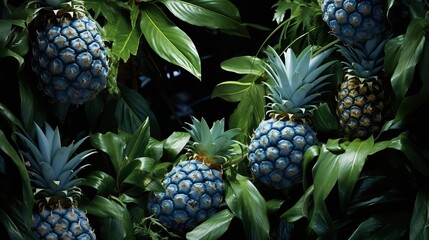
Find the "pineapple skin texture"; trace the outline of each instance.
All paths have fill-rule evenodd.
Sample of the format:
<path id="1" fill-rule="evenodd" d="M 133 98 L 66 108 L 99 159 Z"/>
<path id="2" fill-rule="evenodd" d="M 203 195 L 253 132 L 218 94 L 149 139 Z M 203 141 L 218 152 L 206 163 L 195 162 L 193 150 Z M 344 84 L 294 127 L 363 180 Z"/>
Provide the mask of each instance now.
<path id="1" fill-rule="evenodd" d="M 290 120 L 286 121 L 271 118 L 261 122 L 255 131 L 248 148 L 248 157 L 250 170 L 253 176 L 265 185 L 274 189 L 286 191 L 300 183 L 302 179 L 302 162 L 305 151 L 310 147 L 318 143 L 315 132 L 311 129 L 309 125 Z"/>
<path id="2" fill-rule="evenodd" d="M 35 38 L 32 42 L 32 66 L 33 70 L 38 76 L 38 87 L 48 96 L 56 102 L 76 104 L 82 104 L 95 98 L 100 91 L 105 88 L 109 70 L 105 47 L 103 40 L 94 21 L 86 16 L 77 18 L 64 17 L 58 20 L 58 24 L 54 21 L 48 23 L 36 30 L 36 34 Z"/>
<path id="3" fill-rule="evenodd" d="M 35 234 L 38 239 L 70 239 L 89 240 L 93 240 L 97 238 L 91 227 L 88 219 L 83 211 L 76 207 L 72 208 L 68 208 L 56 207 L 52 209 L 46 206 L 41 212 L 33 214 L 32 219 L 32 228 Z"/>
<path id="4" fill-rule="evenodd" d="M 219 207 L 223 200 L 224 194 L 224 189 L 222 175 L 219 170 L 209 168 L 206 164 L 196 160 L 190 160 L 181 162 L 176 166 L 164 177 L 163 184 L 166 192 L 155 192 L 149 198 L 148 204 L 149 212 L 155 216 L 160 222 L 164 226 L 171 230 L 178 232 L 185 232 L 191 230 L 200 223 L 204 221 L 217 212 Z"/>
<path id="5" fill-rule="evenodd" d="M 358 78 L 348 74 L 347 73 L 341 85 L 337 97 L 337 113 L 339 120 L 340 130 L 342 134 L 352 140 L 356 138 L 366 139 L 373 134 L 377 134 L 384 122 L 385 108 L 385 94 L 384 87 L 380 80 L 366 81 L 361 82 Z"/>
<path id="6" fill-rule="evenodd" d="M 382 32 L 386 31 L 385 17 L 386 5 L 387 0 L 323 0 L 321 6 L 323 13 L 323 19 L 332 31 L 333 34 L 346 43 L 350 43 L 363 42 L 381 34 Z"/>

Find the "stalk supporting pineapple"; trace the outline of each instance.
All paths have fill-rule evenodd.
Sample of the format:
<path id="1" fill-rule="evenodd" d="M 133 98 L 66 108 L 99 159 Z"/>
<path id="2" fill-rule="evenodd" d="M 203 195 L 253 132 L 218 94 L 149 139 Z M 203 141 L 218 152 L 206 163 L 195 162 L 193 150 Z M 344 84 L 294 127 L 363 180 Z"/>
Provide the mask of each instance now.
<path id="1" fill-rule="evenodd" d="M 232 138 L 239 134 L 238 129 L 231 129 L 224 132 L 224 119 L 214 122 L 211 129 L 203 118 L 201 122 L 192 117 L 192 124 L 188 124 L 190 128 L 186 130 L 190 133 L 192 140 L 188 145 L 188 159 L 179 163 L 165 176 L 163 180 L 164 192 L 155 192 L 149 199 L 148 206 L 149 210 L 164 226 L 173 231 L 180 233 L 187 232 L 217 212 L 224 197 L 224 191 L 221 166 L 233 156 L 233 146 L 236 142 Z"/>
<path id="2" fill-rule="evenodd" d="M 106 85 L 106 81 L 109 70 L 105 46 L 95 21 L 91 19 L 84 9 L 83 2 L 78 0 L 63 3 L 60 1 L 39 1 L 40 6 L 32 23 L 35 29 L 34 37 L 32 37 L 32 66 L 33 70 L 38 76 L 38 87 L 55 102 L 78 104 L 82 104 L 94 98 Z"/>
<path id="3" fill-rule="evenodd" d="M 28 166 L 34 192 L 37 212 L 33 214 L 32 221 L 32 228 L 35 234 L 38 239 L 79 239 L 91 240 L 96 239 L 95 234 L 91 227 L 84 211 L 78 208 L 77 200 L 81 195 L 81 191 L 77 185 L 84 179 L 76 178 L 76 176 L 86 165 L 81 165 L 81 163 L 86 157 L 95 152 L 92 150 L 87 150 L 75 155 L 73 154 L 86 138 L 68 146 L 61 146 L 60 134 L 58 128 L 54 130 L 46 123 L 44 132 L 36 124 L 38 142 L 37 146 L 30 138 L 18 133 L 18 135 L 28 148 L 20 150 Z"/>
<path id="4" fill-rule="evenodd" d="M 268 61 L 265 66 L 266 71 L 273 83 L 267 84 L 269 92 L 267 97 L 272 102 L 268 103 L 270 118 L 261 122 L 255 131 L 248 148 L 249 167 L 254 177 L 264 184 L 272 188 L 287 191 L 301 181 L 302 173 L 302 162 L 305 151 L 311 146 L 317 143 L 317 136 L 308 123 L 311 116 L 311 110 L 315 108 L 317 97 L 321 94 L 317 91 L 326 84 L 325 80 L 331 75 L 322 75 L 320 74 L 335 62 L 321 63 L 329 56 L 333 49 L 327 50 L 313 57 L 313 46 L 308 46 L 297 57 L 291 49 L 286 49 L 284 63 L 273 47 L 267 50 Z"/>
<path id="5" fill-rule="evenodd" d="M 331 29 L 333 34 L 346 43 L 350 43 L 363 42 L 381 34 L 386 30 L 385 12 L 386 12 L 387 0 L 323 0 L 321 6 L 323 13 L 323 19 Z"/>

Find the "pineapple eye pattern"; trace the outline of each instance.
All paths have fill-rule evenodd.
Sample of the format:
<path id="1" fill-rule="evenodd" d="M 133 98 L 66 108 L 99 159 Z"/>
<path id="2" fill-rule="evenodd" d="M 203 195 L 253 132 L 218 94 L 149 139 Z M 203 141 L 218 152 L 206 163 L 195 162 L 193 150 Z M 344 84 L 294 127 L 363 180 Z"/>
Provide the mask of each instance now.
<path id="1" fill-rule="evenodd" d="M 64 17 L 57 23 L 51 22 L 37 30 L 36 39 L 32 42 L 33 52 L 33 56 L 32 67 L 34 72 L 41 77 L 38 86 L 44 93 L 54 101 L 75 104 L 82 104 L 94 98 L 99 92 L 105 88 L 109 70 L 104 43 L 93 21 L 87 17 L 82 17 L 75 19 Z"/>
<path id="2" fill-rule="evenodd" d="M 163 225 L 172 230 L 183 231 L 189 230 L 208 218 L 216 212 L 220 205 L 223 199 L 224 191 L 221 175 L 218 170 L 211 169 L 205 164 L 197 160 L 183 161 L 173 168 L 165 177 L 163 183 L 165 190 L 164 192 L 156 192 L 150 197 L 148 206 L 149 210 Z"/>

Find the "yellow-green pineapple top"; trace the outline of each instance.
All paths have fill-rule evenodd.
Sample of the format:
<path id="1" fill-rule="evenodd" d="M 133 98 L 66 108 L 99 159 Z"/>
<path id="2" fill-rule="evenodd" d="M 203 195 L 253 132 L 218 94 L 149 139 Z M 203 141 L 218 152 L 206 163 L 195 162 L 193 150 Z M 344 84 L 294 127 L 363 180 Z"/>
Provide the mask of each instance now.
<path id="1" fill-rule="evenodd" d="M 190 128 L 185 128 L 191 136 L 191 141 L 189 141 L 187 148 L 189 158 L 197 159 L 213 167 L 217 167 L 222 164 L 235 155 L 234 150 L 234 144 L 239 144 L 233 138 L 239 134 L 240 130 L 236 128 L 225 131 L 224 128 L 224 119 L 218 120 L 214 122 L 211 129 L 203 117 L 200 121 L 194 117 L 192 117 L 192 123 L 186 123 Z"/>

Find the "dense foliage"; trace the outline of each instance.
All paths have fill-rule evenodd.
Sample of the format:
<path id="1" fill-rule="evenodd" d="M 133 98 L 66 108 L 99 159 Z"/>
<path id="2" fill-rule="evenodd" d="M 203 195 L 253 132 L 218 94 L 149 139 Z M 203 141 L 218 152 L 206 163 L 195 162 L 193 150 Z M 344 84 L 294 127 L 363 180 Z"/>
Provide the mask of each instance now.
<path id="1" fill-rule="evenodd" d="M 0 232 L 5 239 L 35 239 L 31 220 L 37 204 L 31 171 L 22 153 L 24 146 L 18 135 L 37 139 L 35 124 L 57 126 L 61 132 L 62 143 L 67 145 L 89 137 L 80 146 L 81 150 L 97 149 L 96 153 L 82 160 L 85 167 L 78 174 L 82 195 L 79 200 L 79 208 L 85 211 L 98 239 L 230 239 L 234 237 L 256 239 L 428 239 L 429 209 L 429 144 L 426 138 L 429 132 L 425 126 L 429 119 L 425 111 L 429 102 L 429 42 L 426 38 L 429 30 L 429 3 L 419 0 L 361 1 L 366 3 L 385 2 L 386 32 L 390 36 L 383 48 L 383 85 L 388 87 L 383 93 L 388 101 L 386 114 L 380 130 L 366 138 L 349 138 L 341 132 L 337 115 L 337 93 L 344 78 L 344 57 L 339 50 L 344 44 L 324 20 L 323 13 L 333 1 L 303 0 L 278 0 L 263 8 L 254 3 L 223 0 L 149 0 L 143 1 L 83 0 L 84 12 L 94 19 L 105 44 L 109 70 L 105 87 L 93 100 L 80 104 L 53 102 L 38 89 L 36 80 L 39 76 L 32 69 L 32 43 L 35 33 L 32 24 L 42 12 L 39 4 L 59 1 L 5 1 L 1 3 L 0 36 L 0 77 L 2 84 L 0 101 Z M 316 55 L 328 49 L 336 49 L 328 58 L 336 63 L 324 71 L 329 75 L 328 84 L 319 89 L 320 100 L 311 111 L 312 119 L 308 122 L 317 134 L 318 143 L 306 150 L 302 163 L 302 182 L 286 192 L 268 188 L 255 179 L 249 169 L 248 149 L 253 134 L 259 123 L 266 118 L 271 99 L 267 97 L 272 81 L 266 71 L 266 49 L 272 49 L 281 55 L 289 48 L 298 53 L 312 45 Z M 234 136 L 233 153 L 229 150 L 221 165 L 224 193 L 223 202 L 216 213 L 187 232 L 176 232 L 160 223 L 148 210 L 148 200 L 152 192 L 163 192 L 162 178 L 181 161 L 187 161 L 189 146 L 211 153 L 204 144 L 200 145 L 186 129 L 191 114 L 199 115 L 212 111 L 218 113 L 205 119 L 226 118 L 225 130 L 241 130 Z M 210 49 L 221 49 L 220 44 L 245 48 L 247 41 L 255 48 L 235 50 L 221 61 L 218 68 L 228 79 L 211 79 L 199 51 L 204 46 L 195 44 L 203 32 Z M 211 87 L 208 101 L 221 106 L 204 108 L 200 113 L 188 110 L 193 106 L 171 105 L 172 101 L 184 102 L 189 93 L 206 90 Z M 262 13 L 270 12 L 270 23 L 258 22 L 260 15 L 249 21 L 243 21 L 244 5 L 253 7 Z M 178 80 L 193 83 L 178 88 Z M 160 104 L 160 99 L 171 102 L 165 105 Z M 168 95 L 172 90 L 178 93 L 173 97 Z M 144 88 L 154 82 L 156 87 Z M 176 78 L 179 74 L 187 79 Z"/>

